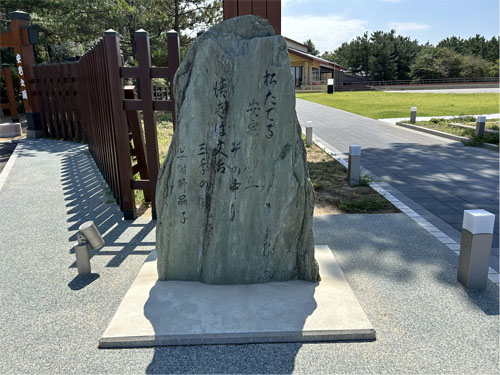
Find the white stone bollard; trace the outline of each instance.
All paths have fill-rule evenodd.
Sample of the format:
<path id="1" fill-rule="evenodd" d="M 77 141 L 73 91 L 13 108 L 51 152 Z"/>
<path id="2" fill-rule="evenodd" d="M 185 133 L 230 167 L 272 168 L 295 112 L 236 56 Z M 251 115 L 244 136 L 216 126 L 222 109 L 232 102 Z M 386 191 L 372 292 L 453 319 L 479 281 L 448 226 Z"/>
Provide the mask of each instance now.
<path id="1" fill-rule="evenodd" d="M 487 284 L 489 263 L 493 234 L 495 215 L 485 210 L 480 209 L 476 210 L 465 210 L 464 213 L 457 279 L 461 283 L 468 289 L 485 289 Z"/>
<path id="2" fill-rule="evenodd" d="M 306 145 L 307 147 L 311 147 L 313 142 L 312 133 L 313 135 L 312 121 L 306 121 Z"/>
<path id="3" fill-rule="evenodd" d="M 416 121 L 417 107 L 411 107 L 410 116 L 410 123 L 415 124 Z"/>
<path id="4" fill-rule="evenodd" d="M 93 221 L 88 221 L 80 225 L 79 229 L 80 233 L 84 236 L 93 250 L 96 250 L 100 248 L 104 245 L 104 241 L 101 235 L 97 229 Z"/>
<path id="5" fill-rule="evenodd" d="M 486 116 L 478 116 L 476 123 L 475 135 L 481 137 L 483 137 L 485 132 L 485 128 Z"/>
<path id="6" fill-rule="evenodd" d="M 78 243 L 74 247 L 75 254 L 76 258 L 76 262 L 78 271 L 78 275 L 87 275 L 91 273 L 90 256 L 87 241 L 83 235 L 79 234 L 77 235 Z"/>
<path id="7" fill-rule="evenodd" d="M 348 171 L 349 186 L 355 186 L 359 185 L 360 173 L 360 168 L 361 146 L 359 145 L 350 145 L 349 148 Z"/>

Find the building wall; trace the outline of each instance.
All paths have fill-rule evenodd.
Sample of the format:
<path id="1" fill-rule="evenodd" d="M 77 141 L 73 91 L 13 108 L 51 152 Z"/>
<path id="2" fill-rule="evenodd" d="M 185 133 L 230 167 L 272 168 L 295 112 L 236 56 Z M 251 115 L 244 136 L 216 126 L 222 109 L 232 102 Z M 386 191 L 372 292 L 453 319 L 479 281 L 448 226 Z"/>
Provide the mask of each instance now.
<path id="1" fill-rule="evenodd" d="M 302 58 L 293 54 L 289 53 L 290 62 L 292 67 L 299 66 L 303 67 L 303 75 L 302 84 L 307 85 L 311 85 L 313 76 L 313 68 L 321 69 L 319 63 Z"/>

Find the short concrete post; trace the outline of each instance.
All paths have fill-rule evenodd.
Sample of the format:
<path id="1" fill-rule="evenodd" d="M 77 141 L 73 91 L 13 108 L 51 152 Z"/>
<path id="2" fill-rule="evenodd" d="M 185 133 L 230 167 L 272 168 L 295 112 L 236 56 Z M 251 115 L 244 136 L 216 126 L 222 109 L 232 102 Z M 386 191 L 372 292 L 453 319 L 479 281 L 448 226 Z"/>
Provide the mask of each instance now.
<path id="1" fill-rule="evenodd" d="M 461 283 L 468 289 L 485 289 L 487 284 L 490 253 L 491 251 L 495 215 L 487 211 L 481 209 L 477 210 L 465 210 L 464 213 L 457 279 Z"/>
<path id="2" fill-rule="evenodd" d="M 77 235 L 78 243 L 74 247 L 76 258 L 76 262 L 79 275 L 87 275 L 91 273 L 90 257 L 89 252 L 87 241 L 83 235 L 79 234 Z"/>
<path id="3" fill-rule="evenodd" d="M 478 116 L 476 123 L 475 135 L 481 137 L 483 137 L 485 132 L 485 128 L 486 116 Z"/>
<path id="4" fill-rule="evenodd" d="M 348 171 L 349 186 L 355 186 L 359 185 L 360 173 L 360 167 L 361 145 L 350 145 L 349 148 Z"/>
<path id="5" fill-rule="evenodd" d="M 307 147 L 311 147 L 313 142 L 312 135 L 313 134 L 312 121 L 306 121 L 306 145 Z"/>
<path id="6" fill-rule="evenodd" d="M 410 123 L 415 124 L 416 121 L 417 107 L 411 107 L 410 116 Z"/>

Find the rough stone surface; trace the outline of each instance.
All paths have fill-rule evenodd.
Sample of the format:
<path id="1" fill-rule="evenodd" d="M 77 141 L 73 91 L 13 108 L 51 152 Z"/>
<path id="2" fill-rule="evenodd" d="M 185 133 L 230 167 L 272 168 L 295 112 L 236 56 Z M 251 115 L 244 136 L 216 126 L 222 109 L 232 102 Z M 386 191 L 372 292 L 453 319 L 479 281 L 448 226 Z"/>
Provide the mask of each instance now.
<path id="1" fill-rule="evenodd" d="M 282 36 L 275 36 L 272 27 L 260 17 L 243 16 L 220 23 L 198 38 L 188 52 L 177 72 L 174 81 L 177 119 L 177 127 L 166 159 L 161 169 L 157 191 L 157 242 L 159 279 L 200 281 L 212 284 L 243 284 L 300 279 L 311 281 L 319 281 L 318 266 L 314 258 L 314 245 L 312 228 L 313 194 L 306 165 L 305 152 L 295 111 L 294 90 L 286 44 Z"/>

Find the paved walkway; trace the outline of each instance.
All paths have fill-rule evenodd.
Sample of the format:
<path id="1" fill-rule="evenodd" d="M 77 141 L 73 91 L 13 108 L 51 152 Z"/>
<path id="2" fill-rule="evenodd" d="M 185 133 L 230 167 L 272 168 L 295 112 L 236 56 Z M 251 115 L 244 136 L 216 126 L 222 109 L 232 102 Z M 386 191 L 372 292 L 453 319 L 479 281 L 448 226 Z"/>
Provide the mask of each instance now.
<path id="1" fill-rule="evenodd" d="M 17 157 L 0 193 L 0 251 L 2 258 L 0 265 L 0 373 L 66 374 L 215 373 L 229 374 L 340 373 L 362 374 L 373 373 L 436 373 L 491 374 L 499 372 L 498 287 L 490 281 L 484 292 L 467 292 L 456 280 L 457 256 L 404 214 L 370 215 L 328 215 L 314 218 L 315 244 L 330 246 L 360 303 L 377 332 L 375 342 L 193 346 L 110 350 L 98 350 L 97 344 L 147 255 L 155 244 L 155 222 L 147 219 L 125 222 L 117 206 L 108 194 L 108 189 L 84 145 L 52 140 L 28 140 L 15 150 Z M 92 252 L 92 276 L 76 277 L 75 256 L 71 250 L 78 226 L 86 220 L 94 220 L 103 234 L 106 244 L 101 250 Z"/>
<path id="2" fill-rule="evenodd" d="M 296 99 L 296 109 L 300 123 L 304 126 L 306 121 L 313 121 L 314 133 L 324 144 L 334 152 L 347 153 L 350 144 L 360 144 L 362 148 L 361 165 L 392 187 L 391 193 L 450 237 L 459 243 L 464 210 L 480 208 L 488 210 L 496 215 L 494 240 L 490 266 L 498 272 L 499 267 L 498 234 L 499 192 L 499 166 L 498 153 L 481 148 L 468 147 L 458 142 L 404 128 L 304 100 Z"/>

